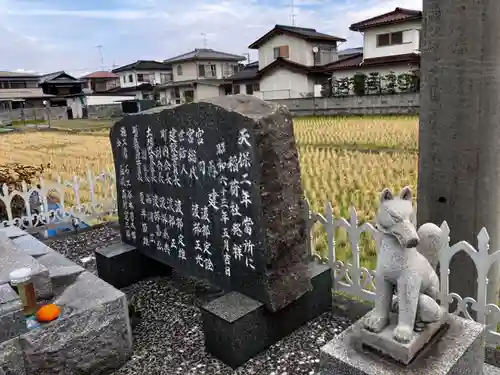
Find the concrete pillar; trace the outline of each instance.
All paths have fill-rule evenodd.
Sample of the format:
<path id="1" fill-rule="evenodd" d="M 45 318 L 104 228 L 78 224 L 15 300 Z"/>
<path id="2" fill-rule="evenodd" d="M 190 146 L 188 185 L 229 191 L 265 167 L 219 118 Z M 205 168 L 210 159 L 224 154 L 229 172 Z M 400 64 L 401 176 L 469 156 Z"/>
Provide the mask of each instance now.
<path id="1" fill-rule="evenodd" d="M 421 73 L 422 77 L 419 146 L 418 223 L 431 222 L 440 225 L 444 219 L 450 224 L 452 244 L 463 239 L 476 246 L 478 232 L 483 226 L 487 228 L 491 238 L 490 252 L 500 250 L 500 0 L 423 0 L 423 39 Z M 473 263 L 466 254 L 456 254 L 451 264 L 450 290 L 464 297 L 477 297 L 476 271 Z M 498 266 L 490 275 L 489 301 L 497 304 Z"/>

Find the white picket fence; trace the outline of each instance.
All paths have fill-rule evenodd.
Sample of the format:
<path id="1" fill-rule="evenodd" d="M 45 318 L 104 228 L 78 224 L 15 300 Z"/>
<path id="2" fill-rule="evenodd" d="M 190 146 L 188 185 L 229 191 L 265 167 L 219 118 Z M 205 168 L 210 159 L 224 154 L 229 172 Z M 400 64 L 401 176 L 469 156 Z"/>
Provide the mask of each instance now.
<path id="1" fill-rule="evenodd" d="M 71 221 L 74 216 L 85 219 L 117 214 L 115 175 L 113 171 L 104 171 L 96 175 L 90 171 L 82 178 L 75 176 L 71 181 L 63 181 L 60 177 L 55 181 L 50 181 L 40 178 L 39 182 L 40 188 L 29 187 L 24 183 L 21 190 L 10 191 L 4 184 L 0 193 L 0 202 L 5 205 L 8 219 L 1 222 L 2 227 L 15 225 L 25 229 L 45 227 L 54 223 Z M 462 314 L 469 319 L 472 319 L 469 308 L 477 312 L 476 321 L 484 324 L 489 323 L 487 339 L 488 345 L 500 345 L 500 334 L 495 331 L 500 319 L 500 306 L 493 304 L 487 304 L 488 271 L 494 263 L 500 260 L 500 250 L 489 254 L 489 237 L 485 227 L 479 232 L 477 248 L 466 242 L 462 241 L 450 246 L 449 241 L 450 229 L 445 221 L 441 226 L 444 234 L 446 244 L 440 253 L 440 268 L 442 303 L 449 305 L 457 300 L 457 307 L 453 314 Z M 375 271 L 361 266 L 360 251 L 361 234 L 367 231 L 375 241 L 377 249 L 380 243 L 380 234 L 371 223 L 358 224 L 358 216 L 355 208 L 350 208 L 350 219 L 335 218 L 331 204 L 326 204 L 324 214 L 313 212 L 307 199 L 306 207 L 310 258 L 315 257 L 313 231 L 315 224 L 320 223 L 325 230 L 327 238 L 328 262 L 333 272 L 334 290 L 371 301 L 375 299 Z M 463 250 L 471 257 L 477 269 L 478 293 L 477 301 L 470 297 L 463 298 L 455 293 L 449 293 L 448 280 L 450 262 L 454 254 Z M 336 258 L 335 233 L 338 228 L 343 228 L 347 232 L 352 251 L 352 258 L 350 262 L 342 262 Z M 20 217 L 14 217 L 11 204 L 15 196 L 21 197 L 25 205 L 25 214 Z M 59 198 L 59 209 L 49 209 L 49 196 L 55 192 Z M 66 204 L 65 196 L 68 191 L 72 192 L 75 204 L 70 206 Z M 89 201 L 81 202 L 81 190 L 86 187 L 89 192 Z M 98 196 L 96 192 L 98 184 L 103 193 Z"/>
<path id="2" fill-rule="evenodd" d="M 87 220 L 117 213 L 115 175 L 114 171 L 103 171 L 97 174 L 89 170 L 85 177 L 74 176 L 72 180 L 63 180 L 60 176 L 54 181 L 49 181 L 43 178 L 38 179 L 39 189 L 36 182 L 30 187 L 24 182 L 20 190 L 9 191 L 7 184 L 3 185 L 0 194 L 0 207 L 2 203 L 6 210 L 7 218 L 1 221 L 1 226 L 10 226 L 15 225 L 25 229 L 43 228 L 52 224 L 64 222 L 70 222 L 73 217 Z M 25 206 L 23 216 L 14 216 L 12 202 L 17 197 L 22 198 Z M 49 206 L 50 197 L 56 195 L 58 208 L 54 209 Z M 83 201 L 81 197 L 83 188 L 87 191 L 90 199 Z M 68 193 L 70 192 L 75 203 L 71 205 L 67 204 Z M 96 194 L 97 189 L 101 190 L 102 194 Z"/>

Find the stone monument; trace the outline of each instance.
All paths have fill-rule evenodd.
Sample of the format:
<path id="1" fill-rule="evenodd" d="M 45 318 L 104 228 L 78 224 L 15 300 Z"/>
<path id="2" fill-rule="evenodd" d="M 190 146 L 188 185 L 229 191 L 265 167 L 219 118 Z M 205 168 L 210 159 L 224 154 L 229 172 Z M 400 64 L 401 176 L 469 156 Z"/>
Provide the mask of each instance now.
<path id="1" fill-rule="evenodd" d="M 252 96 L 237 95 L 220 97 L 167 109 L 153 109 L 145 113 L 126 117 L 115 124 L 110 134 L 117 176 L 119 216 L 123 242 L 145 255 L 191 276 L 203 278 L 229 293 L 202 308 L 207 349 L 230 365 L 236 367 L 308 320 L 331 308 L 331 276 L 327 266 L 310 266 L 307 262 L 306 222 L 298 156 L 290 112 L 283 106 L 263 101 Z M 319 279 L 322 288 L 316 287 Z"/>
<path id="2" fill-rule="evenodd" d="M 484 325 L 449 315 L 447 307 L 442 307 L 436 302 L 440 297 L 440 281 L 434 269 L 444 238 L 439 227 L 429 223 L 423 225 L 417 230 L 411 219 L 412 211 L 412 191 L 406 186 L 396 198 L 389 189 L 384 189 L 381 195 L 379 209 L 376 216 L 376 226 L 382 236 L 377 261 L 375 306 L 370 312 L 322 349 L 322 360 L 323 374 L 458 374 L 482 374 L 484 361 Z"/>

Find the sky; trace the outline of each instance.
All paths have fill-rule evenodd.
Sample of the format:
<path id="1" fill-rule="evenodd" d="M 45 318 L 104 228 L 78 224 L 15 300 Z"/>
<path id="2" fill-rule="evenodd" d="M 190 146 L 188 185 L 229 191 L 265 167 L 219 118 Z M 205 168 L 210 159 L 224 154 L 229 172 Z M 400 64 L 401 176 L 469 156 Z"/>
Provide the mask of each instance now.
<path id="1" fill-rule="evenodd" d="M 243 55 L 250 52 L 252 62 L 257 59 L 257 50 L 247 50 L 250 44 L 278 24 L 291 25 L 293 12 L 296 26 L 311 27 L 320 32 L 346 38 L 347 42 L 340 45 L 339 49 L 362 46 L 362 34 L 349 31 L 349 24 L 390 11 L 397 7 L 422 9 L 422 0 L 295 0 L 292 13 L 292 0 L 86 0 L 0 0 L 0 71 L 21 71 L 43 73 L 63 70 L 77 77 L 102 69 L 107 70 L 139 60 L 162 60 L 205 46 L 216 50 Z"/>

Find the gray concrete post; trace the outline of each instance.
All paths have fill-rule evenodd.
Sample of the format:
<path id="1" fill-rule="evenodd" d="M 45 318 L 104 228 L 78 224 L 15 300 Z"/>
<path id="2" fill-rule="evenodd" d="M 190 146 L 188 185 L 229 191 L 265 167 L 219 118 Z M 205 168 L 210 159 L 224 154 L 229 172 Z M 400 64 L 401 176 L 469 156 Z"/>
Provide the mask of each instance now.
<path id="1" fill-rule="evenodd" d="M 490 252 L 500 249 L 500 0 L 423 0 L 423 40 L 421 70 L 421 110 L 420 117 L 418 203 L 417 220 L 420 225 L 425 222 L 433 222 L 439 226 L 444 219 L 450 224 L 451 243 L 464 240 L 476 246 L 478 233 L 483 226 L 487 228 L 491 238 Z M 450 290 L 464 297 L 477 297 L 476 269 L 467 254 L 461 253 L 455 256 L 451 263 Z M 497 293 L 499 273 L 497 265 L 489 274 L 490 283 L 488 291 L 488 301 L 498 303 Z"/>

